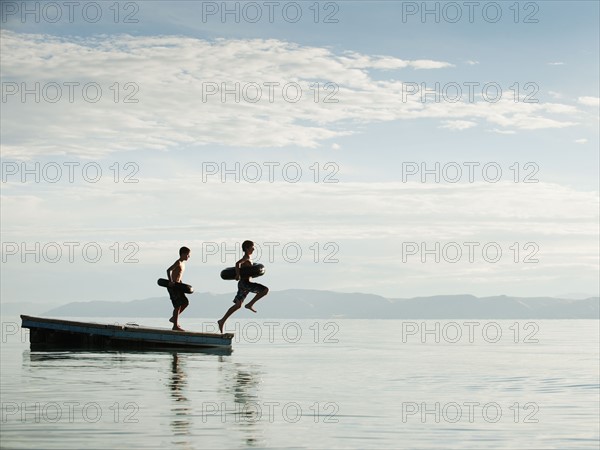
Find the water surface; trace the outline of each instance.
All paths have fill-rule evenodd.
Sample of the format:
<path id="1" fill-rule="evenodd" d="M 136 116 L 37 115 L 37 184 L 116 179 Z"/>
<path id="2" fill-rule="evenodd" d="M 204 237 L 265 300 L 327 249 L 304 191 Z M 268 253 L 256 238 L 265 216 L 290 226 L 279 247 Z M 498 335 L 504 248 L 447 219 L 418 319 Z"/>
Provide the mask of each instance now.
<path id="1" fill-rule="evenodd" d="M 276 320 L 232 320 L 227 331 L 235 332 L 232 354 L 173 352 L 30 352 L 26 331 L 18 329 L 18 318 L 3 318 L 1 362 L 2 448 L 90 449 L 95 448 L 440 448 L 538 449 L 543 448 L 599 448 L 599 321 L 522 321 Z M 213 331 L 213 321 L 181 320 L 187 330 Z M 150 326 L 166 326 L 163 319 L 139 319 L 135 322 Z M 121 319 L 80 320 L 115 323 Z"/>

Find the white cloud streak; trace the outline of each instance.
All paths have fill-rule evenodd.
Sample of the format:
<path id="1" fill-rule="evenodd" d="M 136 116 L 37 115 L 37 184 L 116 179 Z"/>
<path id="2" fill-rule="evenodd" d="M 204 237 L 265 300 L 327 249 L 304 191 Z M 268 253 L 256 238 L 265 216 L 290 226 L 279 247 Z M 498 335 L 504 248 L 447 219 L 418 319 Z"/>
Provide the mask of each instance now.
<path id="1" fill-rule="evenodd" d="M 583 104 L 581 105 L 596 107 L 596 108 L 600 107 L 600 99 L 599 97 L 587 96 L 583 96 L 578 98 L 578 103 Z"/>
<path id="2" fill-rule="evenodd" d="M 468 121 L 457 120 L 455 121 L 443 121 L 443 125 L 439 128 L 444 128 L 452 130 L 456 130 L 460 131 L 474 127 L 477 125 L 476 122 Z"/>
<path id="3" fill-rule="evenodd" d="M 398 120 L 431 119 L 454 123 L 488 123 L 504 131 L 533 130 L 568 127 L 576 124 L 577 107 L 556 103 L 532 104 L 503 99 L 494 104 L 483 101 L 450 103 L 422 103 L 417 95 L 407 95 L 406 85 L 400 81 L 373 79 L 370 70 L 450 69 L 454 65 L 444 61 L 419 60 L 409 61 L 387 56 L 372 56 L 349 52 L 337 54 L 326 48 L 309 47 L 276 40 L 206 40 L 177 36 L 136 37 L 127 35 L 80 38 L 24 34 L 2 30 L 3 82 L 13 83 L 10 88 L 31 87 L 40 82 L 41 101 L 36 103 L 30 94 L 23 103 L 18 92 L 6 98 L 2 120 L 4 157 L 15 158 L 66 154 L 92 158 L 112 153 L 135 150 L 167 150 L 181 147 L 226 145 L 256 148 L 294 146 L 316 149 L 329 139 L 356 133 L 357 124 Z M 239 82 L 241 98 L 238 104 L 231 93 L 222 102 L 219 95 L 203 96 L 209 88 L 234 87 Z M 85 83 L 96 83 L 102 88 L 102 97 L 94 104 L 83 99 L 80 90 Z M 281 89 L 287 83 L 299 83 L 303 97 L 296 103 L 285 101 Z M 59 83 L 64 97 L 55 103 L 43 100 L 55 95 L 49 83 Z M 73 103 L 67 100 L 68 82 L 78 83 Z M 264 83 L 278 83 L 271 102 L 269 88 Z M 256 98 L 258 85 L 263 95 L 256 103 L 243 100 Z M 319 83 L 319 98 L 315 101 L 315 83 Z M 123 103 L 127 95 L 139 103 Z M 339 100 L 335 103 L 324 103 L 325 98 Z M 120 97 L 115 104 L 116 91 Z M 288 91 L 293 98 L 295 90 Z"/>
<path id="4" fill-rule="evenodd" d="M 550 183 L 515 183 L 511 181 L 463 183 L 456 184 L 446 183 L 395 182 L 295 183 L 222 183 L 211 178 L 204 184 L 198 176 L 182 174 L 169 180 L 145 178 L 136 184 L 125 185 L 106 180 L 86 186 L 56 186 L 39 193 L 26 184 L 9 182 L 10 195 L 2 195 L 2 215 L 11 219 L 3 227 L 3 234 L 37 236 L 86 232 L 93 234 L 95 230 L 126 232 L 131 224 L 136 236 L 149 238 L 164 229 L 186 228 L 195 229 L 213 237 L 239 234 L 240 211 L 244 211 L 244 226 L 262 230 L 265 235 L 277 235 L 281 239 L 292 239 L 309 234 L 314 238 L 375 239 L 388 238 L 401 235 L 431 238 L 493 234 L 530 233 L 540 236 L 597 235 L 598 193 L 580 191 Z M 147 205 L 133 217 L 129 214 L 139 204 Z"/>

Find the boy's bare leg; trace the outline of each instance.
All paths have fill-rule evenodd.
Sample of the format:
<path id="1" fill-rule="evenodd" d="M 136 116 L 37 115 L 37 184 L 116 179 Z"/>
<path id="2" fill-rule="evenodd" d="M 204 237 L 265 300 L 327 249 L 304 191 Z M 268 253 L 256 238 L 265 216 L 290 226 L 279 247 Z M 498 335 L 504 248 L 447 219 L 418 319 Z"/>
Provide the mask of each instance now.
<path id="1" fill-rule="evenodd" d="M 256 294 L 256 296 L 244 307 L 256 313 L 257 311 L 253 309 L 253 305 L 260 299 L 265 296 L 269 291 L 268 287 L 266 289 Z"/>
<path id="2" fill-rule="evenodd" d="M 226 321 L 231 315 L 241 307 L 241 301 L 235 303 L 232 307 L 230 307 L 223 317 L 223 318 L 217 321 L 221 334 L 223 334 L 223 328 Z"/>
<path id="3" fill-rule="evenodd" d="M 175 307 L 173 311 L 173 315 L 171 319 L 168 320 L 173 323 L 173 330 L 181 330 L 180 326 L 179 328 L 178 320 L 180 312 L 181 307 Z"/>

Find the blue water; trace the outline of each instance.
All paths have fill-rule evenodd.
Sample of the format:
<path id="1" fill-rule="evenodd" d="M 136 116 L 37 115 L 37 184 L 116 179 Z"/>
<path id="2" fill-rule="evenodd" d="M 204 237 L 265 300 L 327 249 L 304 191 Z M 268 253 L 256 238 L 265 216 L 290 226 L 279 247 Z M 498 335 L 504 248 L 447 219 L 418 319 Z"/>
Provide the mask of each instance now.
<path id="1" fill-rule="evenodd" d="M 169 352 L 30 352 L 27 330 L 20 330 L 18 318 L 3 318 L 1 356 L 2 448 L 112 449 L 117 448 L 195 449 L 208 448 L 394 448 L 540 449 L 544 448 L 595 449 L 599 448 L 599 321 L 455 321 L 451 322 L 382 320 L 232 320 L 227 331 L 236 332 L 232 354 Z M 213 322 L 182 318 L 182 325 L 189 330 L 212 331 Z M 138 324 L 166 327 L 164 319 L 139 319 Z M 117 319 L 96 319 L 105 323 L 124 322 Z"/>

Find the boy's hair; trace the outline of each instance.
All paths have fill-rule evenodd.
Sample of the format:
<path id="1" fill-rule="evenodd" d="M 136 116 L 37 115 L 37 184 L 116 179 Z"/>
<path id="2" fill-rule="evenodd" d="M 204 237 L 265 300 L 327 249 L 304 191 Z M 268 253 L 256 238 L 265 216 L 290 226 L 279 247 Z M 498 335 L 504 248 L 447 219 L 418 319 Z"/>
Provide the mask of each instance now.
<path id="1" fill-rule="evenodd" d="M 184 246 L 179 249 L 179 255 L 182 256 L 186 254 L 188 254 L 192 251 L 190 249 Z"/>
<path id="2" fill-rule="evenodd" d="M 254 245 L 253 241 L 247 240 L 242 243 L 242 250 L 245 252 L 252 246 Z"/>

